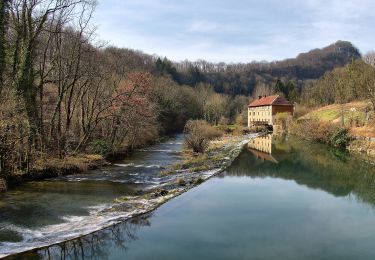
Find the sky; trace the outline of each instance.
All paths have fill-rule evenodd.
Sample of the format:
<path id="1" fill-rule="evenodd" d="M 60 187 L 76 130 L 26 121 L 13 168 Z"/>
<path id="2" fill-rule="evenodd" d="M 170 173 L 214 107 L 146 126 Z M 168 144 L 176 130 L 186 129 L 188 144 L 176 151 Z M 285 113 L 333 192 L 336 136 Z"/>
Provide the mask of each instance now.
<path id="1" fill-rule="evenodd" d="M 181 61 L 187 59 L 193 61 L 202 59 L 213 62 L 247 62 L 264 60 L 269 61 L 295 57 L 300 53 L 316 48 L 321 48 L 339 40 L 346 40 L 352 42 L 363 54 L 375 48 L 375 0 L 98 0 L 98 4 L 93 21 L 97 28 L 98 38 L 110 45 L 140 50 L 146 53 L 165 56 L 174 61 Z"/>

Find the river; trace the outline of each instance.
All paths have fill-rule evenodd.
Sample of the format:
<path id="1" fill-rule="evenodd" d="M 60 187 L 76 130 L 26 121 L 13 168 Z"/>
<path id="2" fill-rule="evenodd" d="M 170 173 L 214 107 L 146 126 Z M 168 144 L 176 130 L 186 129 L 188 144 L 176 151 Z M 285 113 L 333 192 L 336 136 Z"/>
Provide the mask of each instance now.
<path id="1" fill-rule="evenodd" d="M 127 217 L 125 212 L 102 212 L 112 205 L 115 198 L 126 195 L 131 195 L 142 189 L 150 188 L 167 180 L 159 176 L 160 171 L 164 168 L 179 161 L 184 136 L 180 134 L 148 148 L 138 150 L 131 156 L 117 162 L 113 165 L 99 170 L 91 171 L 85 174 L 72 175 L 54 179 L 26 183 L 0 195 L 0 255 L 18 252 L 55 243 L 75 237 L 79 234 L 86 234 L 117 222 Z"/>
<path id="2" fill-rule="evenodd" d="M 251 141 L 239 156 L 227 170 L 163 205 L 152 213 L 146 214 L 83 237 L 22 255 L 23 259 L 195 259 L 375 259 L 375 242 L 375 171 L 373 166 L 361 158 L 331 149 L 323 145 L 303 142 L 292 139 L 287 140 L 271 136 L 264 136 Z"/>

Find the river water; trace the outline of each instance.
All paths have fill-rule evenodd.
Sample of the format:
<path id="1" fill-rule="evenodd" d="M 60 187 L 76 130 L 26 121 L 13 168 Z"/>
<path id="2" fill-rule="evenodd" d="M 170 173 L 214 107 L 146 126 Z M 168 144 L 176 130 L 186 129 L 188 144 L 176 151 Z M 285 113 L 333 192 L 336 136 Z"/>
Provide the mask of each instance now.
<path id="1" fill-rule="evenodd" d="M 23 259 L 375 259 L 375 171 L 373 166 L 356 157 L 328 148 L 324 145 L 307 143 L 291 139 L 286 140 L 270 136 L 266 136 L 251 141 L 240 155 L 226 171 L 170 201 L 153 212 L 74 240 L 23 255 Z"/>
<path id="2" fill-rule="evenodd" d="M 122 212 L 109 212 L 103 215 L 102 211 L 112 205 L 115 198 L 126 195 L 131 195 L 142 189 L 152 187 L 166 180 L 158 176 L 162 169 L 179 161 L 183 139 L 183 135 L 178 135 L 151 147 L 136 151 L 132 156 L 117 162 L 112 166 L 99 170 L 92 171 L 86 174 L 73 175 L 44 181 L 31 182 L 27 183 L 0 195 L 0 256 L 50 244 L 75 237 L 79 234 L 86 234 L 122 220 L 128 216 Z"/>

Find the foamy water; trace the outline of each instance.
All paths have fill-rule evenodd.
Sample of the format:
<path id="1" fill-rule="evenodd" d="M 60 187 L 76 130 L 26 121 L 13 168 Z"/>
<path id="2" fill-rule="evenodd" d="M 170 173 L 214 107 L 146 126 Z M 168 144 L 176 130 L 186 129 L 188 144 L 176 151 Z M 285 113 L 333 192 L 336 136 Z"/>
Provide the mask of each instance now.
<path id="1" fill-rule="evenodd" d="M 38 229 L 30 229 L 24 228 L 10 224 L 6 228 L 10 230 L 22 234 L 23 240 L 20 242 L 4 242 L 0 243 L 1 252 L 0 253 L 0 257 L 5 257 L 5 256 L 33 249 L 47 246 L 58 243 L 91 233 L 122 221 L 136 214 L 142 213 L 142 210 L 139 209 L 128 212 L 112 212 L 104 211 L 105 209 L 109 209 L 112 205 L 108 204 L 98 205 L 99 206 L 90 207 L 90 216 L 66 216 L 60 217 L 66 222 L 59 224 L 51 225 Z"/>

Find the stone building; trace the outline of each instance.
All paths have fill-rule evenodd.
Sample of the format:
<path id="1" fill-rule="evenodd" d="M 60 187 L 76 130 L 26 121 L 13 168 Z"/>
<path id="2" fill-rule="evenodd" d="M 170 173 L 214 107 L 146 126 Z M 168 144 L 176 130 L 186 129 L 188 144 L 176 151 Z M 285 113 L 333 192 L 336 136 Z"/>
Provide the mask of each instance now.
<path id="1" fill-rule="evenodd" d="M 275 123 L 275 117 L 277 113 L 281 113 L 286 112 L 290 113 L 292 115 L 294 111 L 294 105 L 287 100 L 283 97 L 279 95 L 273 95 L 271 96 L 261 96 L 257 99 L 250 103 L 248 107 L 248 126 L 261 125 L 266 125 L 273 126 Z"/>

